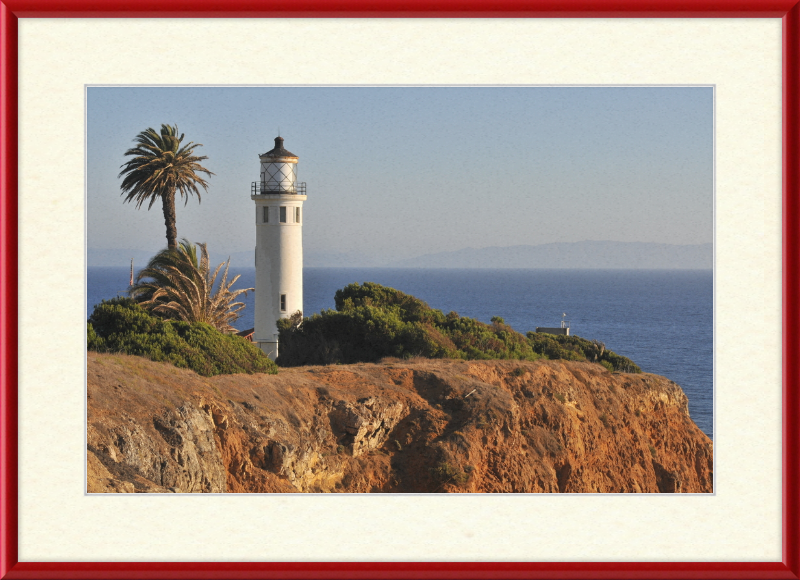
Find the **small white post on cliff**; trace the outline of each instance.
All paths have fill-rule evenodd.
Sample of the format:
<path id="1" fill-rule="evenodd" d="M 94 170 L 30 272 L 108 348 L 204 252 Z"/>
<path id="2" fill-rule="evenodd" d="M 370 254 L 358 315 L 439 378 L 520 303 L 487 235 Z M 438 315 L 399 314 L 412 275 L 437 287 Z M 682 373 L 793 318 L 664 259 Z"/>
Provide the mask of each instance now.
<path id="1" fill-rule="evenodd" d="M 255 323 L 253 340 L 273 361 L 278 355 L 278 340 L 277 319 L 288 317 L 298 311 L 303 312 L 303 294 L 302 207 L 306 199 L 304 183 L 297 183 L 297 169 L 298 157 L 283 147 L 284 139 L 279 136 L 275 140 L 275 147 L 266 153 L 260 155 L 260 180 L 251 184 L 251 198 L 256 204 L 256 240 L 255 261 L 256 274 L 255 295 Z"/>

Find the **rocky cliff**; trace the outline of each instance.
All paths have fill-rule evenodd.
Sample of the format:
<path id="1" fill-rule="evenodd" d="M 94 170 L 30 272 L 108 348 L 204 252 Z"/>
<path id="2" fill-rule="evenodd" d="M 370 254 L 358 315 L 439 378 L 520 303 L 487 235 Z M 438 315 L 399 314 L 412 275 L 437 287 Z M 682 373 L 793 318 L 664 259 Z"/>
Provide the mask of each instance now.
<path id="1" fill-rule="evenodd" d="M 556 361 L 385 360 L 380 363 L 282 369 L 278 375 L 229 375 L 205 378 L 188 371 L 134 356 L 88 353 L 88 492 L 712 492 L 712 442 L 689 418 L 687 398 L 678 385 L 657 375 L 611 373 L 598 364 Z"/>

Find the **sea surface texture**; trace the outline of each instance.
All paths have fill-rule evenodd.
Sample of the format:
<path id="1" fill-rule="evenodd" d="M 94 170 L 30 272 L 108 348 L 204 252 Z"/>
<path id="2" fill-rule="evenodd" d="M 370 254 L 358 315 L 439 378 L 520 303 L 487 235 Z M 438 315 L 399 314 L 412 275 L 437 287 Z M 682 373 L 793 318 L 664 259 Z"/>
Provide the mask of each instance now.
<path id="1" fill-rule="evenodd" d="M 713 275 L 711 270 L 591 270 L 381 269 L 305 268 L 304 273 L 305 316 L 333 307 L 335 291 L 350 283 L 371 281 L 398 289 L 426 301 L 431 307 L 488 322 L 494 316 L 500 316 L 512 327 L 523 334 L 539 326 L 558 327 L 565 312 L 573 335 L 599 340 L 616 353 L 629 357 L 645 371 L 665 376 L 679 384 L 688 396 L 692 420 L 713 439 Z M 100 300 L 126 294 L 130 273 L 127 268 L 89 268 L 87 278 L 87 317 Z M 254 295 L 251 291 L 244 300 L 246 307 L 235 326 L 240 329 L 252 328 Z M 254 287 L 255 272 L 253 268 L 236 268 L 231 274 L 242 274 L 235 287 Z"/>

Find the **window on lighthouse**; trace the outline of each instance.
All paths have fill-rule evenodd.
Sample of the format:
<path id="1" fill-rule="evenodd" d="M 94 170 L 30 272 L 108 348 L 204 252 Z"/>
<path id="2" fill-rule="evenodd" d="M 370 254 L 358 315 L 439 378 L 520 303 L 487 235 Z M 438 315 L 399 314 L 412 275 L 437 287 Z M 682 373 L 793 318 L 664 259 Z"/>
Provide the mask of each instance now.
<path id="1" fill-rule="evenodd" d="M 301 208 L 300 207 L 296 207 L 295 210 L 295 223 L 300 223 L 300 212 Z"/>
<path id="2" fill-rule="evenodd" d="M 269 221 L 269 207 L 264 205 L 263 210 L 263 223 L 268 223 Z"/>
<path id="3" fill-rule="evenodd" d="M 280 210 L 280 220 L 278 220 L 282 223 L 286 223 L 287 221 L 286 211 L 286 207 L 281 205 Z"/>
<path id="4" fill-rule="evenodd" d="M 280 298 L 280 310 L 282 311 L 286 311 L 286 295 L 281 293 Z"/>

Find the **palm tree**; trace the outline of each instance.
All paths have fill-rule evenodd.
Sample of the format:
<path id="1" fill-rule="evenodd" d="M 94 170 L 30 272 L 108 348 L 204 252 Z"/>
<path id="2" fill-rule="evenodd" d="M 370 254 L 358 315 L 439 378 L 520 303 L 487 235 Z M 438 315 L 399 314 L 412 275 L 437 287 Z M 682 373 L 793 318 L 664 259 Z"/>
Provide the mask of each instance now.
<path id="1" fill-rule="evenodd" d="M 169 318 L 190 322 L 205 322 L 224 332 L 236 332 L 230 324 L 239 318 L 239 313 L 244 307 L 243 303 L 233 301 L 254 288 L 231 290 L 239 275 L 227 281 L 230 258 L 211 272 L 206 244 L 199 243 L 195 245 L 184 238 L 176 248 L 166 248 L 151 258 L 147 266 L 138 273 L 134 284 L 128 292 L 146 309 Z M 218 275 L 224 264 L 223 276 L 214 292 L 214 287 Z"/>
<path id="2" fill-rule="evenodd" d="M 126 151 L 125 155 L 134 157 L 121 166 L 122 170 L 117 177 L 125 176 L 121 186 L 121 195 L 126 195 L 124 202 L 135 201 L 137 210 L 149 200 L 148 211 L 157 199 L 161 199 L 166 229 L 168 247 L 177 248 L 177 236 L 175 206 L 175 193 L 179 192 L 186 204 L 191 193 L 195 194 L 200 202 L 199 184 L 207 192 L 207 182 L 197 174 L 205 173 L 209 176 L 214 174 L 198 163 L 208 157 L 193 155 L 194 149 L 203 145 L 190 142 L 186 145 L 181 146 L 185 134 L 178 136 L 178 127 L 162 124 L 160 134 L 151 128 L 141 132 L 134 140 L 137 146 Z"/>

